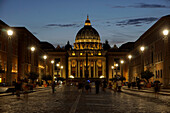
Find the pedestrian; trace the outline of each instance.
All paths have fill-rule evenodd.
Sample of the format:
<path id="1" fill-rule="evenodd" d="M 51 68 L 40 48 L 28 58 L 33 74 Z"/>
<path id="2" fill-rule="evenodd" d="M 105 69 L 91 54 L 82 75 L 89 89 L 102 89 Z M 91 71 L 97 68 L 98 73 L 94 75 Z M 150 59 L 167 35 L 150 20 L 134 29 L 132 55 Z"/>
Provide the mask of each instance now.
<path id="1" fill-rule="evenodd" d="M 53 81 L 51 86 L 52 88 L 52 93 L 56 92 L 55 91 L 55 81 Z"/>
<path id="2" fill-rule="evenodd" d="M 158 98 L 158 93 L 160 89 L 159 84 L 160 83 L 156 82 L 155 81 L 154 86 L 155 98 Z"/>
<path id="3" fill-rule="evenodd" d="M 118 92 L 121 92 L 122 83 L 121 80 L 118 80 L 117 83 L 118 88 Z"/>
<path id="4" fill-rule="evenodd" d="M 21 88 L 22 84 L 21 86 L 21 82 L 22 81 L 18 80 L 15 85 L 15 88 L 17 99 L 20 99 L 20 92 Z"/>
<path id="5" fill-rule="evenodd" d="M 137 80 L 137 85 L 139 91 L 141 88 L 140 84 L 140 80 Z"/>
<path id="6" fill-rule="evenodd" d="M 113 88 L 114 92 L 117 92 L 117 84 L 116 79 L 113 83 Z"/>
<path id="7" fill-rule="evenodd" d="M 103 82 L 103 90 L 105 93 L 107 86 L 107 81 L 105 79 Z"/>
<path id="8" fill-rule="evenodd" d="M 132 87 L 131 86 L 131 82 L 128 82 L 128 88 Z"/>
<path id="9" fill-rule="evenodd" d="M 113 83 L 109 82 L 109 89 L 112 89 L 112 84 Z"/>
<path id="10" fill-rule="evenodd" d="M 95 82 L 96 94 L 100 93 L 99 92 L 100 81 L 98 80 L 96 81 Z"/>
<path id="11" fill-rule="evenodd" d="M 86 94 L 88 94 L 88 90 L 90 89 L 90 83 L 89 85 L 90 81 L 88 79 L 85 84 Z"/>
<path id="12" fill-rule="evenodd" d="M 23 91 L 24 95 L 24 98 L 28 99 L 28 93 L 29 87 L 28 82 L 25 82 L 23 85 L 23 89 L 24 93 Z"/>

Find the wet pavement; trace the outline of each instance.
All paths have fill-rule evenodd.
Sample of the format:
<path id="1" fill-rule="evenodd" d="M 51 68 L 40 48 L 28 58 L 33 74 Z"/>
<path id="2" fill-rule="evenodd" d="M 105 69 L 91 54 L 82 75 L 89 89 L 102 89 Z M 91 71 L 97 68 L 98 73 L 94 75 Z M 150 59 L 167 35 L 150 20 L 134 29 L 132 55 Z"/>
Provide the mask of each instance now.
<path id="1" fill-rule="evenodd" d="M 84 91 L 85 92 L 78 91 L 76 87 L 58 87 L 57 86 L 56 91 L 53 95 L 50 88 L 45 90 L 38 91 L 33 93 L 30 93 L 29 96 L 28 100 L 21 95 L 21 99 L 17 99 L 16 96 L 6 96 L 0 97 L 0 113 L 170 113 L 170 106 L 168 102 L 169 101 L 163 101 L 167 99 L 162 99 L 163 97 L 156 98 L 148 96 L 149 97 L 138 96 L 135 93 L 133 94 L 127 91 L 126 92 L 114 93 L 114 92 L 110 90 L 106 90 L 106 92 L 100 91 L 100 93 L 99 94 L 95 94 L 95 89 L 92 89 L 92 92 L 88 92 L 88 94 Z"/>

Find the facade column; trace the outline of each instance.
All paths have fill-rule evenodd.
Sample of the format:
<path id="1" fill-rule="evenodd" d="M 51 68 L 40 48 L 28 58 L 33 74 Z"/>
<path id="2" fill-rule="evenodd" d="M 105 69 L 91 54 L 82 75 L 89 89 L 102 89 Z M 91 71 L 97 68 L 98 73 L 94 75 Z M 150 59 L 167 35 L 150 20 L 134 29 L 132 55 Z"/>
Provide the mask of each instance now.
<path id="1" fill-rule="evenodd" d="M 98 78 L 98 71 L 97 60 L 96 63 L 96 78 Z"/>
<path id="2" fill-rule="evenodd" d="M 78 66 L 78 61 L 76 59 L 76 64 L 75 73 L 75 77 L 78 77 L 78 70 L 77 72 Z"/>
<path id="3" fill-rule="evenodd" d="M 91 78 L 91 60 L 89 60 L 89 78 Z"/>
<path id="4" fill-rule="evenodd" d="M 102 60 L 102 75 L 105 76 L 104 70 L 105 66 L 104 64 L 104 60 Z"/>
<path id="5" fill-rule="evenodd" d="M 96 74 L 95 70 L 96 72 L 96 60 L 94 60 L 93 69 L 93 75 L 94 79 L 96 76 L 95 74 Z"/>
<path id="6" fill-rule="evenodd" d="M 84 67 L 85 69 L 84 64 L 84 60 L 81 62 L 83 62 L 82 65 L 82 69 L 83 77 L 81 78 L 85 78 L 85 71 Z"/>
<path id="7" fill-rule="evenodd" d="M 80 78 L 80 60 L 78 60 L 78 78 Z"/>
<path id="8" fill-rule="evenodd" d="M 68 76 L 72 75 L 71 74 L 71 60 L 69 60 L 69 75 Z"/>

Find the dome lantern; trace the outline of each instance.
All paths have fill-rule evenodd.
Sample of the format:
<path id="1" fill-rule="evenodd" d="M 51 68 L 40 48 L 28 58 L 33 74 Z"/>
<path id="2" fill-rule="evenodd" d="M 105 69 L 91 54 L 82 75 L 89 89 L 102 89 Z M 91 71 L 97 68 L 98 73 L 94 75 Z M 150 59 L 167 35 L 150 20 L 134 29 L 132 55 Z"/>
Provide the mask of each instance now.
<path id="1" fill-rule="evenodd" d="M 85 26 L 91 26 L 90 19 L 89 21 L 89 16 L 87 14 L 87 20 L 85 22 Z"/>

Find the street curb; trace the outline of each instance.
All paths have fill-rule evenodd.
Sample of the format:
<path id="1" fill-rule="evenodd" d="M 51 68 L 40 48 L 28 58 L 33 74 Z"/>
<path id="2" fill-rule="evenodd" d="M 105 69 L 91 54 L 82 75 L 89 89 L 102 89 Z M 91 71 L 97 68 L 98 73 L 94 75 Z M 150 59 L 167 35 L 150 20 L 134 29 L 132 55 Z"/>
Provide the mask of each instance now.
<path id="1" fill-rule="evenodd" d="M 149 97 L 138 94 L 128 92 L 124 91 L 121 92 L 128 95 L 131 95 L 144 98 L 145 99 L 150 99 L 151 101 L 157 99 L 155 100 L 159 100 L 158 104 L 160 102 L 167 105 L 168 106 L 170 106 L 170 102 L 167 102 L 162 100 L 158 98 L 153 97 Z M 158 101 L 153 101 L 156 102 Z"/>
<path id="2" fill-rule="evenodd" d="M 2 93 L 1 92 L 0 97 L 7 96 L 15 95 L 17 94 L 12 94 L 12 92 L 8 93 Z M 28 92 L 29 93 L 31 93 L 44 90 L 48 88 L 37 88 L 37 90 L 33 90 Z M 23 92 L 19 93 L 22 94 L 23 94 Z"/>
<path id="3" fill-rule="evenodd" d="M 132 89 L 122 88 L 124 90 L 128 90 L 136 92 L 140 92 L 149 93 L 155 93 L 152 91 L 148 91 L 140 90 L 136 90 Z M 158 94 L 163 95 L 170 96 L 170 93 L 158 92 Z"/>

